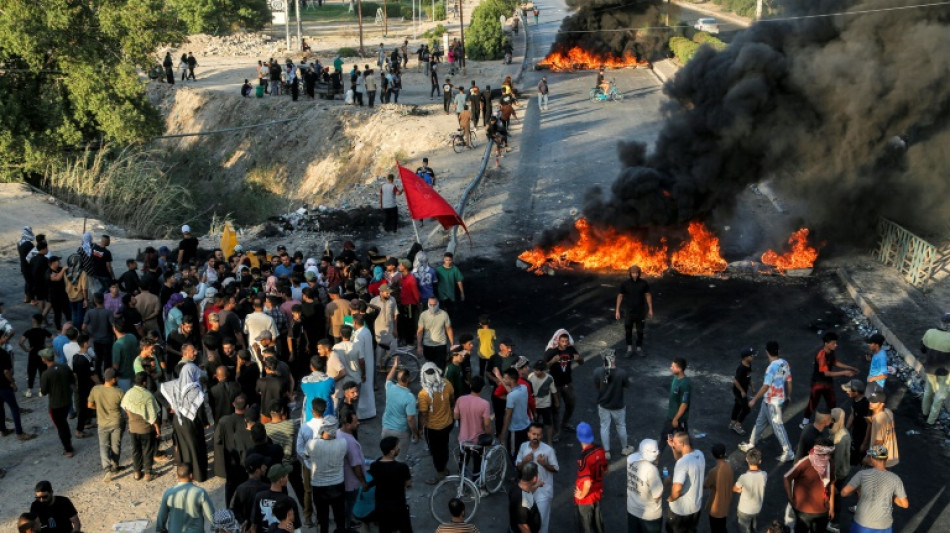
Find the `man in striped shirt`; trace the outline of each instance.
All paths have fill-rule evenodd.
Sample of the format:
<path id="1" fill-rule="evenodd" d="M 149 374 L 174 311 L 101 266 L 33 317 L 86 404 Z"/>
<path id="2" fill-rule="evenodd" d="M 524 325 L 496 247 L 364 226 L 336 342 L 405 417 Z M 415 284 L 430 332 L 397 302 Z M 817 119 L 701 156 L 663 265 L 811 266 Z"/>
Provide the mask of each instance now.
<path id="1" fill-rule="evenodd" d="M 448 506 L 452 517 L 451 523 L 442 524 L 437 528 L 435 533 L 479 533 L 479 529 L 473 524 L 464 523 L 465 509 L 464 502 L 457 498 L 450 499 Z"/>

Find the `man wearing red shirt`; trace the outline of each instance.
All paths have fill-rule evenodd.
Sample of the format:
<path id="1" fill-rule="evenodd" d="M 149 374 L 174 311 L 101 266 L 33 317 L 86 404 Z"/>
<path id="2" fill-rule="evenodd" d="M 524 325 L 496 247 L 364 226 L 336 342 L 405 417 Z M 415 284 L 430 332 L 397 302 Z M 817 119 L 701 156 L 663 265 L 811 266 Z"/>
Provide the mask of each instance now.
<path id="1" fill-rule="evenodd" d="M 600 505 L 603 493 L 603 480 L 608 470 L 608 466 L 605 453 L 602 447 L 594 445 L 594 436 L 591 426 L 585 422 L 577 424 L 576 435 L 582 446 L 582 453 L 578 463 L 578 472 L 575 484 L 574 500 L 577 507 L 578 531 L 585 533 L 604 533 L 604 528 Z"/>
<path id="2" fill-rule="evenodd" d="M 817 408 L 819 402 L 823 397 L 829 410 L 836 407 L 836 402 L 834 388 L 834 377 L 850 377 L 856 374 L 858 370 L 854 367 L 840 362 L 836 358 L 835 352 L 837 347 L 838 337 L 835 332 L 826 332 L 823 337 L 823 348 L 816 354 L 813 364 L 813 370 L 809 401 L 805 409 L 800 429 L 810 424 L 810 418 Z"/>
<path id="3" fill-rule="evenodd" d="M 415 343 L 415 336 L 418 324 L 418 317 L 421 312 L 420 307 L 420 295 L 416 278 L 411 273 L 411 263 L 404 259 L 399 261 L 398 271 L 401 275 L 398 300 L 397 328 L 400 338 L 404 344 L 411 345 Z"/>

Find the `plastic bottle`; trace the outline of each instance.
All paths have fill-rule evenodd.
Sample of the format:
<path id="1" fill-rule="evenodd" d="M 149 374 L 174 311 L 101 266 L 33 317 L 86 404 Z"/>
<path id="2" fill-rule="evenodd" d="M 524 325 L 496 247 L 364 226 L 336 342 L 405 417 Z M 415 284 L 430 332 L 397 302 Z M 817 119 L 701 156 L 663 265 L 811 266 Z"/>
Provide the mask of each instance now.
<path id="1" fill-rule="evenodd" d="M 669 477 L 669 471 L 668 467 L 663 467 L 662 472 L 662 476 L 664 479 Z"/>

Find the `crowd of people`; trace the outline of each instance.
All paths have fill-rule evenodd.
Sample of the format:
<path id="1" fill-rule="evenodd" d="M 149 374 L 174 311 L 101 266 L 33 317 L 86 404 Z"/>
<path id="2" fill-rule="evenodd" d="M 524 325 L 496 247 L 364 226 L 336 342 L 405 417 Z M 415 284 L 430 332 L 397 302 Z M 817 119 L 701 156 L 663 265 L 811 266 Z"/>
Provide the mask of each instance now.
<path id="1" fill-rule="evenodd" d="M 574 489 L 575 531 L 602 532 L 604 483 L 615 451 L 626 457 L 628 530 L 680 532 L 695 531 L 705 508 L 712 532 L 725 531 L 736 498 L 736 519 L 741 531 L 834 531 L 848 498 L 857 493 L 851 531 L 889 531 L 893 506 L 909 506 L 901 479 L 887 470 L 900 462 L 893 412 L 885 406 L 884 382 L 890 374 L 880 334 L 868 339 L 871 371 L 866 381 L 854 378 L 858 370 L 835 359 L 837 336 L 827 332 L 815 357 L 802 435 L 793 448 L 784 429 L 782 410 L 792 396 L 791 370 L 774 341 L 766 343 L 767 367 L 760 387 L 751 380 L 757 349 L 742 349 L 732 385 L 735 401 L 727 427 L 741 436 L 746 416 L 762 400 L 749 440 L 740 445 L 748 470 L 737 477 L 722 443 L 711 446 L 712 468 L 689 434 L 689 411 L 696 398 L 685 358 L 673 358 L 666 420 L 658 438 L 628 443 L 625 411 L 633 379 L 609 351 L 582 390 L 596 398 L 600 437 L 587 422 L 571 424 L 576 400 L 573 369 L 584 362 L 569 331 L 557 330 L 536 362 L 518 354 L 511 338 L 499 338 L 486 314 L 472 332 L 458 333 L 450 317 L 465 300 L 464 276 L 448 252 L 434 268 L 418 244 L 404 257 L 388 257 L 371 248 L 360 254 L 352 241 L 315 259 L 277 245 L 276 250 L 202 250 L 186 225 L 177 250 L 147 248 L 142 258 L 126 260 L 126 272 L 113 271 L 108 235 L 95 242 L 88 232 L 65 260 L 50 255 L 48 242 L 26 226 L 19 244 L 25 303 L 36 307 L 31 326 L 18 339 L 28 358 L 27 397 L 31 396 L 36 375 L 66 457 L 74 456 L 73 440 L 97 429 L 101 467 L 106 477 L 123 470 L 122 435 L 128 429 L 133 480 L 154 480 L 158 464 L 174 460 L 177 483 L 165 492 L 157 506 L 157 531 L 201 531 L 209 523 L 219 531 L 290 531 L 315 523 L 324 531 L 346 531 L 377 518 L 380 531 L 413 531 L 405 492 L 414 480 L 407 458 L 411 444 L 425 438 L 435 475 L 422 481 L 433 486 L 459 466 L 450 464 L 451 448 L 495 438 L 507 448 L 518 477 L 508 496 L 510 531 L 535 533 L 559 530 L 551 522 L 555 475 L 562 467 L 553 446 L 570 434 L 580 445 Z M 618 289 L 616 315 L 626 328 L 626 357 L 643 356 L 643 321 L 653 314 L 652 294 L 636 267 Z M 35 503 L 20 518 L 20 531 L 80 531 L 79 512 L 66 497 L 54 494 L 52 481 L 37 482 Z M 788 499 L 785 516 L 768 525 L 760 519 L 767 477 L 758 443 L 768 425 L 783 450 L 777 461 L 792 465 L 782 476 Z M 932 422 L 945 399 L 950 315 L 924 338 L 928 379 L 924 410 Z M 21 428 L 12 352 L 16 331 L 0 313 L 0 398 L 9 408 L 20 440 L 35 438 Z M 378 452 L 363 449 L 360 424 L 381 414 Z M 211 474 L 224 478 L 226 509 L 216 509 L 202 484 Z M 456 522 L 438 527 L 442 532 L 477 531 L 474 525 L 461 523 L 465 503 L 454 499 L 449 506 Z M 423 363 L 416 376 L 392 350 L 413 348 Z M 837 407 L 831 386 L 835 377 L 847 377 L 848 406 Z M 672 473 L 658 465 L 667 446 L 673 451 Z M 162 436 L 170 436 L 171 447 L 161 451 Z M 385 400 L 377 411 L 377 389 Z"/>

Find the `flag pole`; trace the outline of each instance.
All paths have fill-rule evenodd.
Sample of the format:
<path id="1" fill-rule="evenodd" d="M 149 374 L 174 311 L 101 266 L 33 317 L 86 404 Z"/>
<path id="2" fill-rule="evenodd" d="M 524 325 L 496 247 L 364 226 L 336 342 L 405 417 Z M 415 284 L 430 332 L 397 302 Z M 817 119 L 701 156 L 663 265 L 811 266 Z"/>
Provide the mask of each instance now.
<path id="1" fill-rule="evenodd" d="M 416 222 L 416 220 L 411 218 L 412 224 L 415 234 L 416 242 L 421 245 L 422 244 Z"/>

